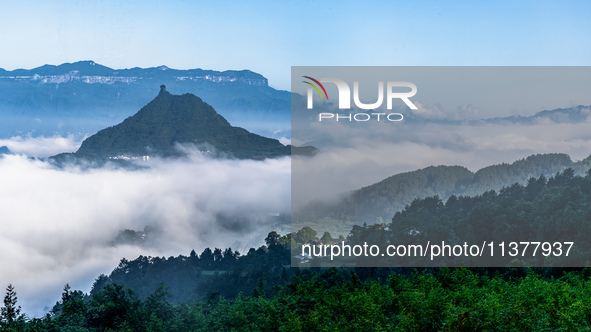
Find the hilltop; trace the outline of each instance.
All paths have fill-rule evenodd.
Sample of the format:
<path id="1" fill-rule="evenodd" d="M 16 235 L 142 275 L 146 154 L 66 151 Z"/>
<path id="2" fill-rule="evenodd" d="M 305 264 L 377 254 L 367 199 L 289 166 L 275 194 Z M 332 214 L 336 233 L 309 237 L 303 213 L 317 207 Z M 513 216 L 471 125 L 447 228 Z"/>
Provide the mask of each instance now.
<path id="1" fill-rule="evenodd" d="M 233 126 L 211 106 L 193 94 L 172 95 L 163 84 L 157 97 L 142 108 L 135 114 L 117 125 L 102 130 L 86 139 L 75 154 L 78 157 L 83 157 L 95 159 L 118 159 L 137 158 L 145 156 L 160 156 L 167 157 L 183 155 L 179 146 L 187 144 L 199 148 L 202 152 L 215 154 L 222 153 L 232 157 L 257 159 L 277 157 L 291 154 L 291 146 L 285 146 L 277 140 L 254 134 L 242 128 Z"/>

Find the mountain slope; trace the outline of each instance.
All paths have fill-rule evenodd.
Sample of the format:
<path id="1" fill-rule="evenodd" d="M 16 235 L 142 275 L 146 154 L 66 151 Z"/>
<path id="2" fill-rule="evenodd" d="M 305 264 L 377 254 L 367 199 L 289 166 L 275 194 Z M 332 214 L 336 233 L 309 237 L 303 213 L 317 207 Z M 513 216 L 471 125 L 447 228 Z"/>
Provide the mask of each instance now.
<path id="1" fill-rule="evenodd" d="M 278 141 L 251 133 L 242 128 L 232 127 L 228 121 L 214 110 L 211 106 L 192 94 L 171 95 L 163 85 L 158 96 L 134 115 L 126 119 L 118 125 L 104 129 L 84 141 L 75 155 L 96 158 L 156 156 L 178 156 L 182 154 L 176 144 L 196 144 L 202 151 L 211 150 L 210 144 L 219 152 L 223 152 L 238 158 L 252 158 L 256 159 L 289 155 L 291 151 L 291 146 L 285 146 Z"/>
<path id="2" fill-rule="evenodd" d="M 340 226 L 330 231 L 341 232 L 354 224 L 389 222 L 393 215 L 415 199 L 420 199 L 431 196 L 437 196 L 444 200 L 453 195 L 477 195 L 489 190 L 498 190 L 516 183 L 525 184 L 532 177 L 537 178 L 542 174 L 548 177 L 572 167 L 576 174 L 585 174 L 591 166 L 591 156 L 579 162 L 573 162 L 567 154 L 538 154 L 507 164 L 492 165 L 481 169 L 474 173 L 463 167 L 457 166 L 445 166 L 429 167 L 410 172 L 393 175 L 375 184 L 353 191 L 335 204 L 328 204 L 316 203 L 294 213 L 293 220 L 297 227 L 312 226 L 321 229 L 328 224 L 326 217 L 332 224 Z M 314 226 L 321 222 L 322 226 Z"/>

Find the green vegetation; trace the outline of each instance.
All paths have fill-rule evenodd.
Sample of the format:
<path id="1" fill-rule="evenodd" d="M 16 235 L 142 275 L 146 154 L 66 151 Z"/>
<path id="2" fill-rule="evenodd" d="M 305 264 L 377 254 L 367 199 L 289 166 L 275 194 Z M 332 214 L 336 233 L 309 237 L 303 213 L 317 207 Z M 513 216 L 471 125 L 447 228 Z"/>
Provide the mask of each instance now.
<path id="1" fill-rule="evenodd" d="M 311 331 L 575 331 L 591 331 L 591 272 L 587 269 L 572 271 L 553 269 L 450 269 L 446 268 L 399 273 L 391 269 L 328 269 L 295 269 L 296 274 L 275 284 L 269 289 L 269 280 L 260 277 L 249 294 L 241 293 L 231 299 L 212 291 L 197 301 L 174 305 L 167 301 L 170 293 L 165 285 L 161 285 L 145 299 L 139 299 L 133 290 L 122 285 L 110 284 L 91 296 L 83 297 L 79 291 L 71 291 L 66 284 L 61 299 L 52 312 L 41 318 L 30 319 L 18 313 L 10 319 L 2 310 L 2 331 Z"/>
<path id="2" fill-rule="evenodd" d="M 130 157 L 153 156 L 178 157 L 184 154 L 176 144 L 188 144 L 212 155 L 222 154 L 240 158 L 249 158 L 258 159 L 290 155 L 292 147 L 283 145 L 277 140 L 264 137 L 251 133 L 242 128 L 233 127 L 209 105 L 196 96 L 189 94 L 179 96 L 171 94 L 163 87 L 158 96 L 134 115 L 126 119 L 120 124 L 102 130 L 85 140 L 75 155 L 81 157 L 87 157 L 100 159 L 123 156 Z"/>
<path id="3" fill-rule="evenodd" d="M 293 224 L 298 228 L 305 226 L 310 226 L 319 231 L 328 231 L 334 234 L 344 233 L 356 225 L 380 223 L 388 223 L 394 214 L 416 199 L 420 199 L 432 196 L 438 196 L 441 200 L 446 200 L 453 195 L 458 196 L 471 196 L 483 194 L 487 190 L 499 190 L 517 183 L 524 185 L 533 177 L 538 178 L 541 174 L 548 178 L 571 167 L 577 175 L 583 175 L 591 166 L 591 156 L 579 162 L 573 162 L 567 154 L 538 154 L 507 164 L 495 165 L 483 168 L 474 173 L 464 167 L 456 166 L 433 166 L 410 172 L 398 174 L 387 178 L 375 184 L 357 190 L 347 195 L 336 204 L 315 203 L 293 213 Z"/>
<path id="4" fill-rule="evenodd" d="M 205 248 L 199 256 L 194 250 L 189 255 L 165 258 L 141 256 L 131 261 L 124 259 L 110 275 L 99 275 L 89 295 L 65 286 L 61 299 L 48 314 L 40 318 L 31 318 L 21 313 L 15 289 L 9 284 L 0 313 L 1 331 L 360 331 L 591 331 L 591 272 L 589 268 L 568 268 L 569 261 L 536 261 L 544 257 L 528 258 L 519 257 L 518 267 L 445 268 L 361 267 L 331 268 L 311 267 L 322 265 L 322 259 L 313 259 L 308 268 L 291 268 L 291 249 L 304 243 L 336 241 L 328 232 L 319 233 L 310 226 L 283 236 L 271 231 L 264 240 L 266 244 L 243 255 L 231 249 Z M 437 196 L 416 199 L 394 215 L 392 222 L 352 227 L 347 237 L 348 244 L 389 240 L 408 243 L 419 240 L 466 239 L 473 241 L 510 236 L 517 242 L 534 234 L 541 241 L 574 241 L 578 245 L 572 257 L 579 266 L 591 257 L 591 169 L 583 177 L 568 168 L 550 178 L 543 175 L 528 180 L 526 185 L 514 184 L 497 192 L 490 190 L 472 197 L 452 195 L 445 203 Z M 563 265 L 558 267 L 521 267 L 542 263 L 546 266 Z"/>
<path id="5" fill-rule="evenodd" d="M 584 177 L 575 175 L 571 168 L 548 179 L 543 175 L 536 179 L 531 177 L 525 187 L 516 183 L 497 192 L 489 191 L 473 197 L 452 195 L 445 203 L 437 196 L 417 199 L 395 214 L 391 223 L 359 226 L 353 226 L 348 238 L 350 245 L 367 243 L 374 244 L 424 244 L 428 241 L 435 243 L 460 244 L 468 241 L 473 244 L 485 241 L 531 241 L 554 242 L 571 241 L 576 243 L 568 257 L 555 258 L 551 255 L 532 255 L 533 247 L 527 254 L 514 257 L 497 255 L 486 262 L 486 266 L 506 266 L 510 263 L 522 266 L 580 266 L 581 262 L 588 262 L 591 253 L 591 171 Z M 433 266 L 428 257 L 406 258 L 404 266 Z M 382 266 L 389 266 L 393 264 L 387 256 L 373 258 L 371 265 Z"/>

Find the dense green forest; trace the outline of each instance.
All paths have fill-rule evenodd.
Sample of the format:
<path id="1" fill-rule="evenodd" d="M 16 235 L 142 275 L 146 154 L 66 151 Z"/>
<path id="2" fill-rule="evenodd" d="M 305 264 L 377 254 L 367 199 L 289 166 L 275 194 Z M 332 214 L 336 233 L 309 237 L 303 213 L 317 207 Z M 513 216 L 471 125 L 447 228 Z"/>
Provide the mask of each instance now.
<path id="1" fill-rule="evenodd" d="M 551 254 L 547 255 L 540 252 L 534 256 L 532 248 L 527 254 L 509 255 L 502 257 L 498 254 L 486 261 L 478 260 L 477 266 L 506 266 L 510 264 L 522 266 L 577 266 L 590 260 L 591 252 L 591 169 L 584 177 L 575 175 L 574 170 L 569 168 L 548 179 L 543 175 L 537 178 L 531 178 L 525 186 L 516 183 L 497 192 L 493 190 L 474 196 L 451 196 L 445 203 L 437 196 L 414 200 L 401 211 L 396 213 L 390 223 L 357 226 L 353 226 L 348 237 L 350 245 L 368 243 L 382 244 L 387 243 L 420 244 L 429 241 L 433 243 L 444 241 L 450 244 L 458 244 L 467 241 L 473 243 L 510 241 L 514 242 L 537 241 L 553 243 L 557 242 L 572 241 L 574 244 L 569 256 Z M 404 266 L 433 266 L 426 258 L 408 258 L 404 262 Z M 392 266 L 391 258 L 375 257 L 370 265 Z M 469 256 L 464 264 L 471 265 Z"/>
<path id="2" fill-rule="evenodd" d="M 8 286 L 0 317 L 3 331 L 311 331 L 509 331 L 591 331 L 591 272 L 588 268 L 573 270 L 553 268 L 446 269 L 354 268 L 282 269 L 273 279 L 259 278 L 251 290 L 231 297 L 223 296 L 213 288 L 200 298 L 180 304 L 172 304 L 168 300 L 171 295 L 168 287 L 163 283 L 145 298 L 138 297 L 135 290 L 120 284 L 109 284 L 88 296 L 79 291 L 72 291 L 66 284 L 61 298 L 52 311 L 43 317 L 31 319 L 21 313 L 17 303 L 17 294 L 12 286 Z M 246 278 L 238 272 L 233 272 L 235 280 Z M 219 281 L 218 285 L 231 281 L 230 277 Z"/>
<path id="3" fill-rule="evenodd" d="M 379 182 L 344 195 L 342 199 L 334 204 L 316 202 L 304 208 L 293 213 L 293 224 L 300 228 L 304 226 L 310 226 L 322 232 L 326 231 L 337 234 L 348 231 L 354 225 L 381 223 L 388 223 L 394 214 L 416 199 L 420 199 L 432 196 L 437 196 L 446 201 L 451 195 L 460 196 L 472 196 L 481 194 L 488 190 L 497 190 L 517 183 L 525 185 L 531 177 L 538 178 L 541 174 L 548 178 L 571 167 L 577 175 L 583 175 L 591 166 L 591 156 L 574 163 L 568 155 L 555 153 L 533 155 L 509 164 L 504 163 L 483 168 L 474 173 L 464 167 L 458 166 L 433 166 L 418 170 L 394 175 Z"/>
<path id="4" fill-rule="evenodd" d="M 299 268 L 291 267 L 292 259 L 291 249 L 305 243 L 327 242 L 335 240 L 328 233 L 321 236 L 309 226 L 285 236 L 272 231 L 265 239 L 265 245 L 242 254 L 230 249 L 206 248 L 199 255 L 195 252 L 175 257 L 139 257 L 133 260 L 122 259 L 118 267 L 109 275 L 98 276 L 89 295 L 65 286 L 61 299 L 48 314 L 39 318 L 28 317 L 18 306 L 17 290 L 8 285 L 0 313 L 2 331 L 333 331 L 587 331 L 591 331 L 591 268 L 568 268 L 569 261 L 542 262 L 521 257 L 519 262 L 511 261 L 510 266 L 485 268 L 323 267 L 327 258 L 317 258 Z M 579 177 L 572 168 L 548 178 L 544 175 L 529 180 L 526 185 L 518 184 L 474 196 L 452 196 L 445 202 L 435 196 L 415 200 L 394 216 L 391 223 L 354 226 L 345 239 L 351 244 L 389 239 L 412 241 L 429 238 L 434 241 L 452 236 L 477 240 L 495 236 L 527 236 L 533 233 L 545 241 L 562 240 L 567 236 L 577 244 L 579 259 L 590 256 L 589 236 L 591 217 L 591 171 Z M 525 232 L 513 227 L 516 223 L 529 226 Z M 578 260 L 577 266 L 589 266 L 585 260 Z M 547 267 L 527 268 L 534 264 Z"/>

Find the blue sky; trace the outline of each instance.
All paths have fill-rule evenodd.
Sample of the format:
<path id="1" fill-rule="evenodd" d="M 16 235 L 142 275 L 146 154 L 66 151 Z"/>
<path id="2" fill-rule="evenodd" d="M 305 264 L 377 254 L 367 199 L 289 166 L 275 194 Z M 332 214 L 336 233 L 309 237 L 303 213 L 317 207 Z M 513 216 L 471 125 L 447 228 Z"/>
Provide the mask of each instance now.
<path id="1" fill-rule="evenodd" d="M 35 67 L 45 64 L 92 60 L 113 68 L 150 67 L 164 64 L 177 69 L 199 68 L 220 70 L 235 69 L 251 69 L 269 78 L 271 86 L 289 90 L 291 65 L 591 65 L 591 1 L 420 1 L 248 1 L 113 1 L 109 0 L 65 1 L 0 1 L 0 68 L 10 69 Z"/>

